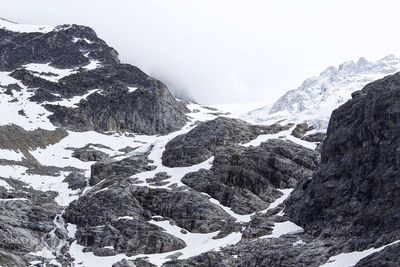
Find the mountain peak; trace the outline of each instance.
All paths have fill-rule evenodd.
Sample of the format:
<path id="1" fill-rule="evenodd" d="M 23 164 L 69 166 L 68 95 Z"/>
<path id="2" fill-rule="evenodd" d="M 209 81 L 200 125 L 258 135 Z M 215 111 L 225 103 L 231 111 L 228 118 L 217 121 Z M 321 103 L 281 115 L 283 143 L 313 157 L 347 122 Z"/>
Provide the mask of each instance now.
<path id="1" fill-rule="evenodd" d="M 275 102 L 274 104 L 248 113 L 245 117 L 253 122 L 270 124 L 282 120 L 299 123 L 305 121 L 309 121 L 317 128 L 322 129 L 326 129 L 331 112 L 350 98 L 353 92 L 359 90 L 368 83 L 394 73 L 400 70 L 400 59 L 391 54 L 375 62 L 368 61 L 366 58 L 362 57 L 355 62 L 351 60 L 344 62 L 337 68 L 333 66 L 327 68 L 317 76 L 311 77 L 307 79 L 296 89 L 289 91 Z"/>

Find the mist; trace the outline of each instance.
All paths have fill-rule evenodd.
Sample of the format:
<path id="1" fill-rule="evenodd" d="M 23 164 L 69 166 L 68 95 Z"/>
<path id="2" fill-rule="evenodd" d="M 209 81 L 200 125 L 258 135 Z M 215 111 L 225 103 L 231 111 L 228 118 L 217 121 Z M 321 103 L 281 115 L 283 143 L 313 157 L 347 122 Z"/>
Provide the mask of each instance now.
<path id="1" fill-rule="evenodd" d="M 199 1 L 183 0 L 119 0 L 114 1 L 96 0 L 37 0 L 33 1 L 19 0 L 0 0 L 1 6 L 0 17 L 20 23 L 54 25 L 76 23 L 92 27 L 100 37 L 119 52 L 121 61 L 137 66 L 150 75 L 166 83 L 172 92 L 183 98 L 188 98 L 204 104 L 261 102 L 270 103 L 286 92 L 299 86 L 304 79 L 317 74 L 330 65 L 336 65 L 349 59 L 357 60 L 360 56 L 374 61 L 389 54 L 398 54 L 400 47 L 400 36 L 397 32 L 400 18 L 397 14 L 400 6 L 397 1 L 344 0 L 324 1 L 313 0 L 295 1 L 286 0 L 272 1 L 203 0 Z"/>

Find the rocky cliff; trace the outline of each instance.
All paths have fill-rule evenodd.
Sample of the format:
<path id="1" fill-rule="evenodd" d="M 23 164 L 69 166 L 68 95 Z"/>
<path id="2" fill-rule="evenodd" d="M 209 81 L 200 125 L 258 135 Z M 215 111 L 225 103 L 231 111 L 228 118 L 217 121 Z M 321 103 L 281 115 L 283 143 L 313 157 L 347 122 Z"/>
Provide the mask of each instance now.
<path id="1" fill-rule="evenodd" d="M 107 266 L 120 267 L 145 266 L 399 266 L 399 211 L 398 152 L 400 116 L 400 75 L 394 75 L 370 84 L 333 113 L 326 136 L 310 121 L 281 122 L 268 125 L 255 125 L 239 119 L 223 116 L 218 110 L 178 100 L 171 95 L 164 84 L 148 76 L 136 67 L 119 62 L 117 53 L 96 35 L 90 28 L 75 25 L 49 26 L 20 25 L 0 20 L 0 183 L 0 266 L 81 266 L 90 267 Z M 346 64 L 336 73 L 366 72 L 370 63 L 362 61 L 356 64 Z"/>

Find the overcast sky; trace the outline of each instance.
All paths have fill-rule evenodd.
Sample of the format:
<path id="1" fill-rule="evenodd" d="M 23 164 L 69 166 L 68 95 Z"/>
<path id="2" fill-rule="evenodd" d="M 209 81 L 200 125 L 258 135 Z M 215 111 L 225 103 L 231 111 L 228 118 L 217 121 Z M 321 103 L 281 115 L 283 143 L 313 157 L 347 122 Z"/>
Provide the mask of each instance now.
<path id="1" fill-rule="evenodd" d="M 357 60 L 361 55 L 373 61 L 389 54 L 400 55 L 399 13 L 400 5 L 398 0 L 277 0 L 273 1 L 263 0 L 105 0 L 0 0 L 0 17 L 22 23 L 55 25 L 69 23 L 85 24 L 94 28 L 100 37 L 119 51 L 121 60 L 139 67 L 149 74 L 165 82 L 173 92 L 185 92 L 200 103 L 209 104 L 235 102 L 270 102 L 280 96 L 286 91 L 298 87 L 305 78 L 318 74 L 327 67 L 351 59 Z"/>

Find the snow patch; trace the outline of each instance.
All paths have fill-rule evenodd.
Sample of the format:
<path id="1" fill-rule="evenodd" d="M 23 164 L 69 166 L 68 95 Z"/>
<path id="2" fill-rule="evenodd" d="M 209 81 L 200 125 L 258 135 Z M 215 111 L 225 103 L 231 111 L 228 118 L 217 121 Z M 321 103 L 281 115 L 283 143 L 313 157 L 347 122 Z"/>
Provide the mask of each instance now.
<path id="1" fill-rule="evenodd" d="M 265 236 L 259 237 L 262 238 L 278 238 L 283 235 L 290 234 L 296 234 L 304 232 L 304 229 L 294 223 L 290 221 L 287 221 L 283 222 L 278 222 L 274 223 L 274 226 L 271 234 Z"/>
<path id="2" fill-rule="evenodd" d="M 0 20 L 0 28 L 10 31 L 19 32 L 29 33 L 34 32 L 43 33 L 47 33 L 52 31 L 56 28 L 52 26 L 38 25 L 33 25 L 19 24 L 8 21 L 1 19 Z"/>
<path id="3" fill-rule="evenodd" d="M 400 242 L 400 240 L 388 244 L 377 248 L 372 248 L 362 251 L 355 251 L 346 253 L 342 253 L 335 256 L 329 258 L 328 262 L 320 266 L 321 267 L 335 267 L 339 266 L 344 267 L 352 266 L 356 265 L 359 261 L 368 256 L 372 254 L 380 251 L 389 246 L 396 244 Z"/>

